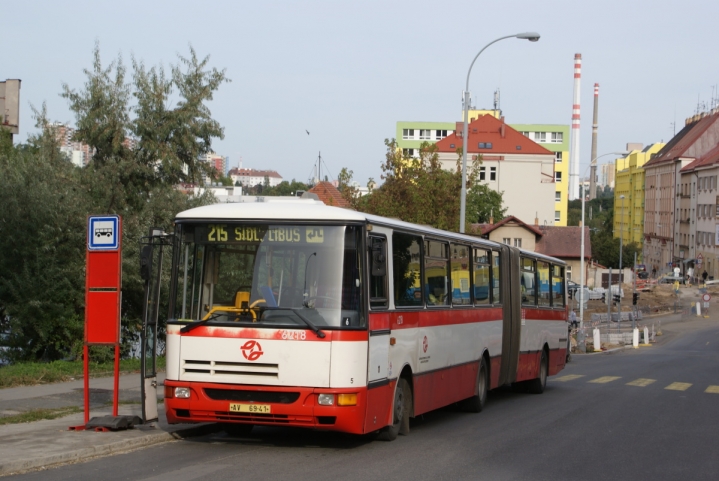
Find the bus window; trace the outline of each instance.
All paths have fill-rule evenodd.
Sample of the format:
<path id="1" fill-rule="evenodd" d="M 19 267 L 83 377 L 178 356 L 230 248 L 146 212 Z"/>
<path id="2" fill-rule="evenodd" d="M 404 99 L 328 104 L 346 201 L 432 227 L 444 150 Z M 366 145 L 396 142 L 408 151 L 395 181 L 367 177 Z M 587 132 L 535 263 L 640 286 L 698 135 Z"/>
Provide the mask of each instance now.
<path id="1" fill-rule="evenodd" d="M 400 233 L 393 233 L 392 239 L 393 285 L 395 304 L 398 307 L 422 306 L 423 302 L 422 290 L 420 284 L 420 260 L 422 237 L 413 235 Z"/>
<path id="2" fill-rule="evenodd" d="M 551 305 L 550 298 L 550 282 L 549 278 L 550 272 L 550 267 L 547 262 L 539 261 L 537 262 L 538 286 L 538 306 L 548 307 Z"/>
<path id="3" fill-rule="evenodd" d="M 425 240 L 424 273 L 424 278 L 423 283 L 426 293 L 427 305 L 440 306 L 449 305 L 448 257 L 448 244 L 441 242 L 429 240 Z"/>
<path id="4" fill-rule="evenodd" d="M 552 291 L 552 305 L 555 307 L 565 307 L 565 299 L 564 295 L 565 291 L 564 280 L 564 268 L 560 266 L 552 266 L 553 275 L 552 276 L 552 283 L 551 287 Z"/>
<path id="5" fill-rule="evenodd" d="M 525 258 L 521 257 L 520 260 L 521 265 L 520 276 L 520 285 L 522 297 L 522 305 L 534 306 L 536 305 L 535 272 L 535 263 L 533 259 Z"/>
<path id="6" fill-rule="evenodd" d="M 471 303 L 470 296 L 469 255 L 469 247 L 462 245 L 451 244 L 450 248 L 451 258 L 450 266 L 451 272 L 451 296 L 453 305 L 467 305 Z"/>
<path id="7" fill-rule="evenodd" d="M 491 251 L 492 259 L 491 257 L 492 273 L 492 304 L 500 304 L 502 301 L 501 274 L 501 254 L 496 251 Z"/>
<path id="8" fill-rule="evenodd" d="M 369 240 L 370 248 L 369 252 L 370 282 L 369 286 L 370 290 L 370 308 L 375 309 L 384 308 L 388 308 L 388 300 L 386 282 L 386 238 L 377 236 L 370 236 Z"/>
<path id="9" fill-rule="evenodd" d="M 474 301 L 475 305 L 485 305 L 491 303 L 490 288 L 490 259 L 491 259 L 489 251 L 478 249 L 474 249 L 474 267 L 473 265 L 474 281 L 473 285 Z"/>

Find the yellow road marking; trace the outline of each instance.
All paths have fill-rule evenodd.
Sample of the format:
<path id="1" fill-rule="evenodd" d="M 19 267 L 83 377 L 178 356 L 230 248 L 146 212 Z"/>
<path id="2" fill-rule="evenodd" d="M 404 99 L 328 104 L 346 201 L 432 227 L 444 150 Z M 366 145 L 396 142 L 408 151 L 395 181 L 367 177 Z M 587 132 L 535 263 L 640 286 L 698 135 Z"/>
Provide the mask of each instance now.
<path id="1" fill-rule="evenodd" d="M 656 380 L 650 379 L 640 378 L 626 384 L 632 386 L 644 387 L 656 382 Z"/>
<path id="2" fill-rule="evenodd" d="M 689 383 L 685 383 L 675 382 L 664 388 L 667 390 L 685 391 L 686 390 L 693 384 Z"/>
<path id="3" fill-rule="evenodd" d="M 551 380 L 561 382 L 565 382 L 577 379 L 585 376 L 583 375 L 565 375 L 560 377 L 554 378 Z"/>
<path id="4" fill-rule="evenodd" d="M 594 383 L 608 383 L 618 379 L 620 379 L 620 377 L 616 376 L 604 376 L 587 382 Z"/>
<path id="5" fill-rule="evenodd" d="M 719 394 L 719 386 L 714 385 L 710 385 L 705 391 L 707 393 L 712 393 Z"/>

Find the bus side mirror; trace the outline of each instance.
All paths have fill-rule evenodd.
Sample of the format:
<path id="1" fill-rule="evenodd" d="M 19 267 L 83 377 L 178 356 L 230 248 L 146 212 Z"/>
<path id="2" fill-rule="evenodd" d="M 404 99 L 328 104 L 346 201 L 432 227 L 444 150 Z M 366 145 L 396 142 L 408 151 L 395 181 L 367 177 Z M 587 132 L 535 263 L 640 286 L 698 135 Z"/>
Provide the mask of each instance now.
<path id="1" fill-rule="evenodd" d="M 377 277 L 386 275 L 386 246 L 385 242 L 381 241 L 374 241 L 372 247 L 372 256 L 371 275 Z"/>
<path id="2" fill-rule="evenodd" d="M 146 245 L 142 247 L 140 255 L 140 275 L 142 279 L 146 282 L 150 280 L 151 272 L 151 267 L 152 245 Z"/>

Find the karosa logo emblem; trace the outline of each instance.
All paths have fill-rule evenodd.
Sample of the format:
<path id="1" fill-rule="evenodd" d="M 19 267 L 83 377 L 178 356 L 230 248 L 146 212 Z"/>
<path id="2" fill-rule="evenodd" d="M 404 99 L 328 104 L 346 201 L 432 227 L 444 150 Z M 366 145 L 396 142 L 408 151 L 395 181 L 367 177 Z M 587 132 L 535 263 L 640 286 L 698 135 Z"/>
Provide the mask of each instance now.
<path id="1" fill-rule="evenodd" d="M 248 340 L 241 348 L 242 353 L 245 358 L 250 361 L 254 361 L 264 354 L 260 345 L 257 341 L 253 340 Z"/>

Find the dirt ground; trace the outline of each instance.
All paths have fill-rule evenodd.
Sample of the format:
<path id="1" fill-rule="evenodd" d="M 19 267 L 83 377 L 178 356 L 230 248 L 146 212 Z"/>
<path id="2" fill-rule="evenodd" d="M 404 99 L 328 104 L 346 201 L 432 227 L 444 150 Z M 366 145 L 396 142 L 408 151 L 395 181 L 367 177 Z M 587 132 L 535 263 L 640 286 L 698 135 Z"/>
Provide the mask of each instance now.
<path id="1" fill-rule="evenodd" d="M 639 291 L 638 307 L 651 311 L 663 310 L 674 305 L 675 301 L 681 302 L 685 301 L 690 302 L 698 300 L 701 293 L 697 286 L 687 287 L 680 287 L 679 297 L 675 296 L 674 290 L 672 284 L 656 284 L 643 291 Z M 622 287 L 624 294 L 622 301 L 622 311 L 630 311 L 632 307 L 632 284 L 624 284 Z M 607 313 L 607 305 L 601 300 L 588 300 L 587 308 L 584 313 Z M 712 296 L 712 300 L 719 299 L 719 285 L 707 287 L 706 292 Z M 574 301 L 570 300 L 570 306 L 574 308 L 578 313 L 578 307 Z M 617 306 L 612 306 L 612 312 L 617 312 Z"/>

